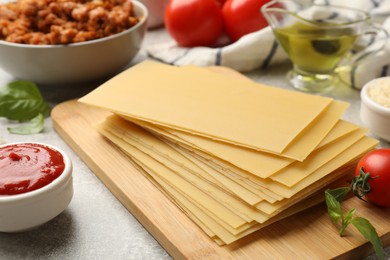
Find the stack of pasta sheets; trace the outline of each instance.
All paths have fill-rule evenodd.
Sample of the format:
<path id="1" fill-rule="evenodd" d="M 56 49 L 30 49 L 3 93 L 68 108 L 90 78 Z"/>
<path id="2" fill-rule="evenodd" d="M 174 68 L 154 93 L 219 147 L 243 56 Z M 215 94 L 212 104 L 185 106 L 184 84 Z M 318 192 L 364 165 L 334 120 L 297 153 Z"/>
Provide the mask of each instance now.
<path id="1" fill-rule="evenodd" d="M 356 160 L 376 145 L 377 141 L 366 136 L 366 130 L 342 120 L 341 116 L 347 108 L 347 104 L 327 97 L 313 95 L 266 86 L 246 79 L 218 73 L 206 68 L 191 66 L 176 67 L 150 61 L 145 61 L 123 72 L 82 98 L 81 102 L 109 110 L 114 113 L 97 127 L 98 131 L 121 149 L 156 186 L 160 189 L 218 244 L 229 244 L 265 226 L 323 201 L 323 190 L 343 178 Z"/>

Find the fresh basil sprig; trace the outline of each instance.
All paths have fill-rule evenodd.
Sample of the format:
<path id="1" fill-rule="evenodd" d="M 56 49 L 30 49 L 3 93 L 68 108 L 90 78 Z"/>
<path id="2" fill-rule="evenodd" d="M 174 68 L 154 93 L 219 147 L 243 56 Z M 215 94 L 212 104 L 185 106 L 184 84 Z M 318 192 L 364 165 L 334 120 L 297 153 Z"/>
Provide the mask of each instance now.
<path id="1" fill-rule="evenodd" d="M 49 106 L 42 96 L 36 84 L 28 81 L 13 81 L 4 86 L 0 86 L 0 117 L 4 117 L 8 119 L 23 122 L 31 120 L 29 123 L 13 128 L 8 129 L 11 133 L 26 134 L 30 134 L 40 132 L 42 131 L 44 122 L 43 118 L 49 116 L 51 110 Z"/>
<path id="2" fill-rule="evenodd" d="M 328 210 L 328 214 L 330 218 L 334 224 L 338 224 L 340 222 L 341 225 L 339 231 L 340 236 L 342 236 L 344 231 L 349 224 L 351 224 L 372 244 L 379 259 L 384 259 L 384 250 L 382 244 L 378 235 L 375 229 L 371 223 L 367 219 L 360 217 L 353 216 L 357 209 L 353 208 L 344 214 L 341 207 L 341 203 L 350 191 L 350 187 L 342 187 L 332 190 L 329 189 L 325 191 L 325 195 L 326 203 Z"/>
<path id="3" fill-rule="evenodd" d="M 7 128 L 10 133 L 15 134 L 25 135 L 30 134 L 34 134 L 42 132 L 44 128 L 44 118 L 42 114 L 39 114 L 39 115 L 30 120 L 29 122 L 18 125 L 14 127 L 11 127 Z"/>

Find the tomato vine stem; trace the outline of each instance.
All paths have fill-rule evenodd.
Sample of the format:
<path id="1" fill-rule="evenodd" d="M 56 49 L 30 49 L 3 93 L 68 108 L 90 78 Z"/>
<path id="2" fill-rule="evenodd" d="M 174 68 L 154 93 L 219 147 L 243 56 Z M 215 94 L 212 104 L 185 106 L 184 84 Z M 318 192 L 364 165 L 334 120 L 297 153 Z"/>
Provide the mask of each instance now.
<path id="1" fill-rule="evenodd" d="M 368 181 L 372 178 L 370 173 L 368 172 L 366 173 L 363 167 L 362 168 L 361 166 L 359 175 L 354 177 L 354 178 L 351 185 L 353 194 L 360 199 L 367 202 L 364 198 L 364 196 L 368 194 L 371 190 L 371 187 Z"/>

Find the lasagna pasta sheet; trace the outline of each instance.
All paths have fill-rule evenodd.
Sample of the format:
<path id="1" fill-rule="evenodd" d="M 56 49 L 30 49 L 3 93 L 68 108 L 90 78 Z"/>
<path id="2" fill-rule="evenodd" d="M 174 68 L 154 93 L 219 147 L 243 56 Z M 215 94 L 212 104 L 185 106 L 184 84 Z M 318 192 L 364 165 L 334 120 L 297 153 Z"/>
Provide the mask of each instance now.
<path id="1" fill-rule="evenodd" d="M 268 86 L 246 80 L 239 80 L 235 78 L 230 78 L 215 72 L 193 66 L 179 68 L 155 62 L 145 61 L 127 70 L 108 81 L 87 95 L 80 99 L 81 102 L 110 110 L 118 114 L 173 129 L 255 150 L 267 152 L 302 161 L 328 133 L 337 122 L 340 115 L 346 109 L 345 105 L 334 109 L 332 99 Z M 304 142 L 308 145 L 300 145 L 301 140 L 306 139 L 310 135 L 310 140 Z M 334 115 L 329 119 L 325 115 L 330 111 Z M 294 145 L 297 149 L 291 150 L 288 145 Z M 325 120 L 323 127 L 315 127 Z M 308 146 L 314 146 L 306 152 Z M 309 129 L 315 129 L 309 134 Z"/>
<path id="2" fill-rule="evenodd" d="M 121 150 L 138 166 L 139 170 L 179 207 L 212 239 L 219 245 L 229 244 L 274 222 L 321 202 L 324 198 L 324 190 L 347 180 L 356 160 L 379 142 L 365 135 L 367 130 L 340 119 L 348 104 L 329 98 L 271 87 L 240 78 L 235 73 L 233 78 L 208 69 L 191 66 L 175 67 L 155 62 L 146 61 L 131 68 L 110 80 L 79 100 L 88 104 L 114 112 L 96 127 L 98 131 Z"/>

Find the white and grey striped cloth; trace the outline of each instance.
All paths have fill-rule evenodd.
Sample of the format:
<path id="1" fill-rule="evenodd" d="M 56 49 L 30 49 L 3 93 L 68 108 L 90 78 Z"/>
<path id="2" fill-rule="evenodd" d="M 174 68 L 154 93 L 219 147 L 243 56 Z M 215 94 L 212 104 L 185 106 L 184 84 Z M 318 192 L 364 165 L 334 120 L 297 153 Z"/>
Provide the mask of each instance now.
<path id="1" fill-rule="evenodd" d="M 214 48 L 208 47 L 201 47 L 185 48 L 177 46 L 173 39 L 169 38 L 166 41 L 155 44 L 147 48 L 148 55 L 163 62 L 178 66 L 192 64 L 202 66 L 219 65 L 229 67 L 242 72 L 250 71 L 256 69 L 264 69 L 270 66 L 286 61 L 287 57 L 284 51 L 280 48 L 275 40 L 271 29 L 268 27 L 258 31 L 247 35 L 232 44 L 221 47 Z M 359 89 L 368 81 L 374 78 L 390 75 L 390 39 L 384 39 L 384 36 L 373 39 L 372 45 L 379 41 L 386 41 L 385 47 L 380 51 L 365 57 L 363 61 L 359 63 L 343 74 L 343 78 L 349 82 L 353 87 Z M 304 0 L 310 3 L 333 4 L 347 6 L 364 10 L 370 14 L 374 22 L 380 24 L 390 35 L 390 0 Z"/>

